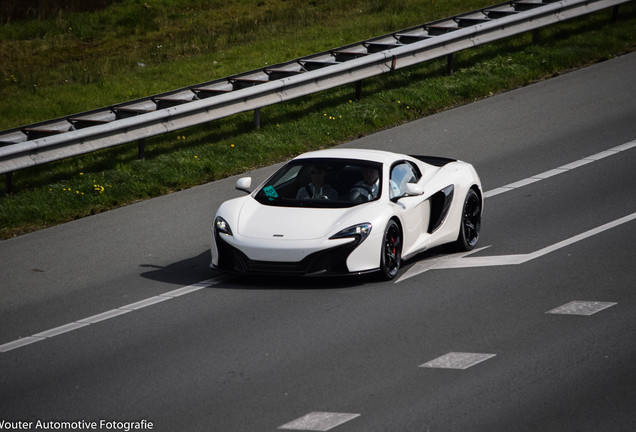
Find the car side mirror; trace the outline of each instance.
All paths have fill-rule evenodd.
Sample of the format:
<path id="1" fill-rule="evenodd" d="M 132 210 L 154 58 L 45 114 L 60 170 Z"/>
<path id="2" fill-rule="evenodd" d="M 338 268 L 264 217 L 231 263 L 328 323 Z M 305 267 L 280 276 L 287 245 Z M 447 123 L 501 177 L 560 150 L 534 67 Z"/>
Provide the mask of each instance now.
<path id="1" fill-rule="evenodd" d="M 252 178 L 250 177 L 244 177 L 238 179 L 235 186 L 237 190 L 240 190 L 245 192 L 249 194 L 252 191 L 250 190 Z"/>
<path id="2" fill-rule="evenodd" d="M 424 185 L 419 182 L 417 183 L 407 183 L 406 186 L 406 191 L 405 191 L 407 196 L 418 196 L 424 194 Z"/>

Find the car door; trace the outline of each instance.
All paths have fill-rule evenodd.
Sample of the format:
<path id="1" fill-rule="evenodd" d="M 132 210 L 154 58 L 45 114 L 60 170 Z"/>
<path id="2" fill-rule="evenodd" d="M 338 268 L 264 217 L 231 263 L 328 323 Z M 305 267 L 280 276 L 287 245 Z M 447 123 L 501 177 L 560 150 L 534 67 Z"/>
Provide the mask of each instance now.
<path id="1" fill-rule="evenodd" d="M 407 196 L 406 184 L 411 183 L 417 183 L 420 179 L 422 175 L 418 168 L 413 164 L 408 161 L 402 161 L 393 165 L 390 172 L 389 187 L 389 197 L 396 207 L 396 213 L 398 213 L 401 219 L 403 227 L 403 239 L 402 256 L 407 256 L 417 251 L 424 242 L 430 215 L 430 205 L 429 201 L 424 199 L 423 195 Z"/>

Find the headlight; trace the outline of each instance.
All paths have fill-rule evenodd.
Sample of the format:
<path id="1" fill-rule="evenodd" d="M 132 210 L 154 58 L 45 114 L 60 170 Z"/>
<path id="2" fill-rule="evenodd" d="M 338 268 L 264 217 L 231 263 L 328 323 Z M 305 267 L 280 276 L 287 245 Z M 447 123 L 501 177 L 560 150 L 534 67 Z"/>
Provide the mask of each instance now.
<path id="1" fill-rule="evenodd" d="M 370 233 L 372 228 L 372 223 L 363 223 L 361 224 L 355 225 L 342 230 L 336 234 L 329 238 L 332 239 L 336 239 L 352 237 L 352 238 L 356 238 L 357 243 L 360 243 L 365 240 Z"/>
<path id="2" fill-rule="evenodd" d="M 232 236 L 233 235 L 229 225 L 222 217 L 217 217 L 215 220 L 215 232 L 220 233 Z"/>

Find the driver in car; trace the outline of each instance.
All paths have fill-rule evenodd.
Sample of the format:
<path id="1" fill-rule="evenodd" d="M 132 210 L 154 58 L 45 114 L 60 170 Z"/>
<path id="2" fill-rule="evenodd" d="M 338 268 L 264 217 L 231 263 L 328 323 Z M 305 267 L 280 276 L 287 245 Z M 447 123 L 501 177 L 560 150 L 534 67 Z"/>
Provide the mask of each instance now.
<path id="1" fill-rule="evenodd" d="M 354 201 L 370 201 L 378 197 L 380 184 L 379 179 L 379 169 L 372 167 L 363 167 L 361 171 L 363 179 L 359 181 L 353 186 L 349 192 L 349 198 Z M 391 178 L 390 182 L 391 192 L 391 196 L 399 196 L 399 188 L 395 181 Z"/>
<path id="2" fill-rule="evenodd" d="M 355 201 L 369 201 L 377 197 L 379 192 L 379 169 L 372 167 L 363 167 L 361 171 L 363 179 L 354 184 L 349 193 L 350 198 Z"/>

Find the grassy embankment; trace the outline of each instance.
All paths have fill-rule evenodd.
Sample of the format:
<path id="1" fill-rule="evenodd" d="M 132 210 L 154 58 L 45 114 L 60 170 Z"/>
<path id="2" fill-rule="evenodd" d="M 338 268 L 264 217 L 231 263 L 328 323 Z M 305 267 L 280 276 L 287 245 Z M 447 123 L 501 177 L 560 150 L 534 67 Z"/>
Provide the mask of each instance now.
<path id="1" fill-rule="evenodd" d="M 0 238 L 5 238 L 224 177 L 281 160 L 307 150 L 328 147 L 370 133 L 634 50 L 636 46 L 636 3 L 621 6 L 619 20 L 613 24 L 609 10 L 540 30 L 540 43 L 534 46 L 530 33 L 456 54 L 454 75 L 447 77 L 445 58 L 363 82 L 363 99 L 354 101 L 354 88 L 349 86 L 262 109 L 260 130 L 253 129 L 251 112 L 146 140 L 146 160 L 138 162 L 136 143 L 18 172 L 13 176 L 14 196 L 0 195 Z M 496 3 L 479 0 L 396 0 L 384 2 L 275 0 L 222 2 L 171 0 L 123 0 L 95 12 L 60 12 L 49 18 L 25 20 L 0 25 L 0 130 L 80 112 L 270 65 Z M 0 187 L 4 191 L 4 175 Z"/>

